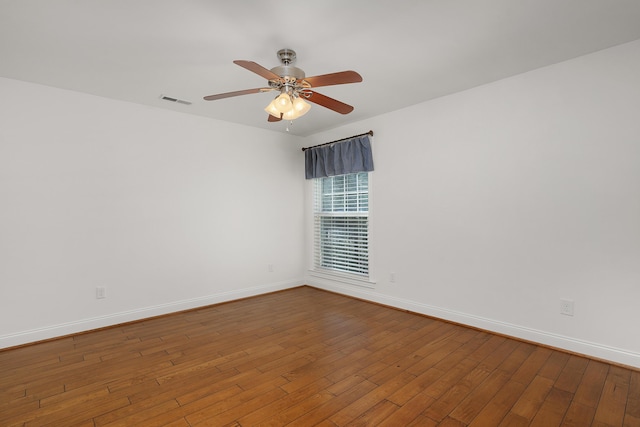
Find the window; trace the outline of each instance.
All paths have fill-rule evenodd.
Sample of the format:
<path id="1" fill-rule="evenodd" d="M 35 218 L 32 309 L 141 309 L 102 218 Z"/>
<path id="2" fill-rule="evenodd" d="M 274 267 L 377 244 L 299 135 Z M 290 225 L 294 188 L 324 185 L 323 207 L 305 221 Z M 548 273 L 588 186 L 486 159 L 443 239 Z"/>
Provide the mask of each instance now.
<path id="1" fill-rule="evenodd" d="M 316 270 L 321 269 L 353 274 L 366 277 L 369 273 L 369 247 L 368 243 L 369 225 L 369 172 L 359 172 L 350 174 L 314 179 L 314 266 Z"/>

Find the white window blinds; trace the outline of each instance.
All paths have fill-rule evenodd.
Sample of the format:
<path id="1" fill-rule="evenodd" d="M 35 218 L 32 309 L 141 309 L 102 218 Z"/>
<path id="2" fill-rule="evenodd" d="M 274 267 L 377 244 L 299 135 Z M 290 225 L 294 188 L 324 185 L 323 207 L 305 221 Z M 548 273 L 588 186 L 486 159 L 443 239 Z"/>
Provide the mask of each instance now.
<path id="1" fill-rule="evenodd" d="M 369 230 L 368 216 L 369 210 L 369 182 L 367 171 L 349 174 L 315 179 L 314 186 L 314 263 L 316 268 L 367 276 L 369 272 L 368 250 L 369 246 L 368 238 Z"/>

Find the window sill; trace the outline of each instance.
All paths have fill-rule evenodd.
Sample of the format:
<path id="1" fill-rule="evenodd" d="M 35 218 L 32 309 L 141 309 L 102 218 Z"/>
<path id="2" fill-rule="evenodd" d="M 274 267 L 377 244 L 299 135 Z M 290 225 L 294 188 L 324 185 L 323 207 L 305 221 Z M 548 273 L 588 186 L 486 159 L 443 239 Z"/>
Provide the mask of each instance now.
<path id="1" fill-rule="evenodd" d="M 376 282 L 369 277 L 347 274 L 326 270 L 309 270 L 309 276 L 311 277 L 338 282 L 344 283 L 356 286 L 364 287 L 374 289 Z"/>

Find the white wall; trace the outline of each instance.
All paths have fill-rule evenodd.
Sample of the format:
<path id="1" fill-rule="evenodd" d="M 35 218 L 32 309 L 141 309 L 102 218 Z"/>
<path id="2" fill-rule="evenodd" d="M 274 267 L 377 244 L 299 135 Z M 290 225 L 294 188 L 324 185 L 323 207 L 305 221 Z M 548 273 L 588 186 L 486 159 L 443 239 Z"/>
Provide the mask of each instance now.
<path id="1" fill-rule="evenodd" d="M 289 287 L 303 283 L 303 165 L 300 138 L 173 112 L 12 80 L 0 79 L 0 277 L 0 348 L 84 330 Z M 106 286 L 107 298 L 96 300 L 95 287 Z"/>
<path id="2" fill-rule="evenodd" d="M 373 260 L 377 283 L 374 290 L 308 277 L 308 283 L 332 290 L 634 366 L 640 367 L 640 104 L 640 40 L 351 125 L 315 136 L 310 145 L 372 130 L 375 170 L 373 174 Z M 560 298 L 575 300 L 574 317 L 559 314 Z M 397 282 L 388 281 L 393 271 Z"/>

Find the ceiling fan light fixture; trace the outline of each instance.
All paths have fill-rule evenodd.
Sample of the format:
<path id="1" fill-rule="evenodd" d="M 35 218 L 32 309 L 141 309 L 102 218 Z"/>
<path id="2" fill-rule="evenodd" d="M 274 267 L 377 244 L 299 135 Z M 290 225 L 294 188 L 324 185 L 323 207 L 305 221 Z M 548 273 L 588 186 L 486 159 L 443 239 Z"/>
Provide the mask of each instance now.
<path id="1" fill-rule="evenodd" d="M 277 118 L 281 117 L 286 120 L 294 120 L 306 114 L 310 110 L 311 105 L 305 101 L 301 97 L 296 94 L 292 96 L 285 92 L 274 99 L 265 109 L 266 112 Z M 288 103 L 288 108 L 284 108 Z"/>

